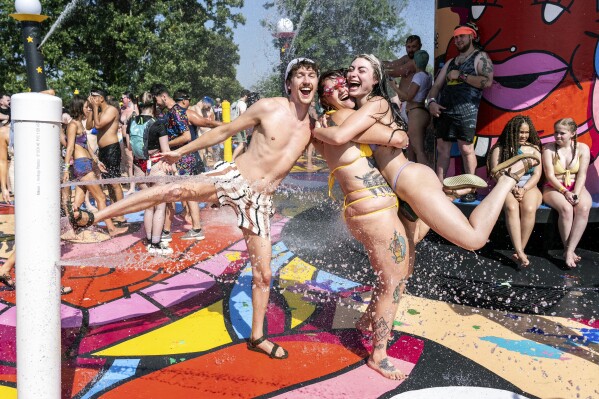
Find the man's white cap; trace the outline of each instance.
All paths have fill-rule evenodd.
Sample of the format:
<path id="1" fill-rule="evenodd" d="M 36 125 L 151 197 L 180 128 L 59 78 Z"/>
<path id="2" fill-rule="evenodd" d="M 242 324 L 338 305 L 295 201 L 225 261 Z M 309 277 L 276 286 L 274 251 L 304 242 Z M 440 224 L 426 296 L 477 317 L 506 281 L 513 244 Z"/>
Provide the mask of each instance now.
<path id="1" fill-rule="evenodd" d="M 315 64 L 316 63 L 312 60 L 308 58 L 303 57 L 299 57 L 292 60 L 288 63 L 285 73 L 285 82 L 286 82 L 289 76 L 291 69 L 294 65 L 304 61 Z M 288 95 L 290 91 L 289 88 L 285 85 L 285 89 Z"/>

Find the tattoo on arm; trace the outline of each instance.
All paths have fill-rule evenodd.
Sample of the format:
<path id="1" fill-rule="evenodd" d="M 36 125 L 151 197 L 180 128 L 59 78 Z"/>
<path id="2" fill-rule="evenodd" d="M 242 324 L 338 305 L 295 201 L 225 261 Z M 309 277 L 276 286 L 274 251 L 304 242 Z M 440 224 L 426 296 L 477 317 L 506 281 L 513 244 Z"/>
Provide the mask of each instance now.
<path id="1" fill-rule="evenodd" d="M 484 54 L 481 58 L 482 66 L 481 71 L 481 75 L 487 77 L 493 72 L 493 65 L 490 59 L 485 55 Z"/>
<path id="2" fill-rule="evenodd" d="M 330 119 L 327 121 L 328 126 L 330 127 L 334 126 L 338 126 L 334 121 L 332 118 L 328 118 Z"/>
<path id="3" fill-rule="evenodd" d="M 481 81 L 480 84 L 480 88 L 483 89 L 485 88 L 488 81 L 488 78 L 484 77 Z"/>

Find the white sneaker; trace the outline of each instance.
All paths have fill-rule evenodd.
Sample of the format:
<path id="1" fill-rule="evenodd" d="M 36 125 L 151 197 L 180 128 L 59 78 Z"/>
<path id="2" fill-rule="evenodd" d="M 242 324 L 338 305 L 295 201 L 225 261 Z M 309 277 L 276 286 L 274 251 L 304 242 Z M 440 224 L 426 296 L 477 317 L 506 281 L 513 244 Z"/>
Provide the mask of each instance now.
<path id="1" fill-rule="evenodd" d="M 172 240 L 172 235 L 170 231 L 167 233 L 166 233 L 163 231 L 161 235 L 161 242 L 171 242 Z"/>
<path id="2" fill-rule="evenodd" d="M 166 243 L 161 241 L 158 245 L 159 246 L 151 245 L 148 248 L 148 253 L 154 255 L 159 255 L 164 256 L 169 255 L 173 253 L 173 249 L 169 247 L 170 246 Z"/>

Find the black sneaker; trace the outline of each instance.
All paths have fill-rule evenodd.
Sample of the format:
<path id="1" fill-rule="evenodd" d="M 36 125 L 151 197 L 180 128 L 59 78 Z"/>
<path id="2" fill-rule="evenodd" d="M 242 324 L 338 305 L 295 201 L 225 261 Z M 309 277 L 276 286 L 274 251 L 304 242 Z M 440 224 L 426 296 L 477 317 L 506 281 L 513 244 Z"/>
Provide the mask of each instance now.
<path id="1" fill-rule="evenodd" d="M 477 197 L 475 193 L 469 193 L 460 197 L 460 202 L 465 203 L 471 203 L 476 201 L 477 199 Z"/>

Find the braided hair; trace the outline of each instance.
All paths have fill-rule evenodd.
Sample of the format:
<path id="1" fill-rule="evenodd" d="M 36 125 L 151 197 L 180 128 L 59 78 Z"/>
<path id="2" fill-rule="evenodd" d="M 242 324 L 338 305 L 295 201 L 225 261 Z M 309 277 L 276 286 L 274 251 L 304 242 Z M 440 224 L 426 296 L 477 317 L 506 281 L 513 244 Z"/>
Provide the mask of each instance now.
<path id="1" fill-rule="evenodd" d="M 491 154 L 495 148 L 499 147 L 500 151 L 498 163 L 500 163 L 517 155 L 519 147 L 519 132 L 522 125 L 527 124 L 530 130 L 529 136 L 526 145 L 530 145 L 540 152 L 541 146 L 541 142 L 535 127 L 530 117 L 523 115 L 516 115 L 507 122 L 497 142 L 492 147 L 487 158 L 487 170 L 491 171 L 490 162 Z"/>
<path id="2" fill-rule="evenodd" d="M 559 126 L 564 126 L 572 133 L 576 132 L 578 126 L 573 118 L 561 118 L 554 123 L 554 130 Z M 573 162 L 577 149 L 577 135 L 575 134 L 571 137 L 574 144 L 572 147 L 572 158 L 571 162 Z M 559 160 L 559 153 L 556 146 L 556 156 Z"/>

